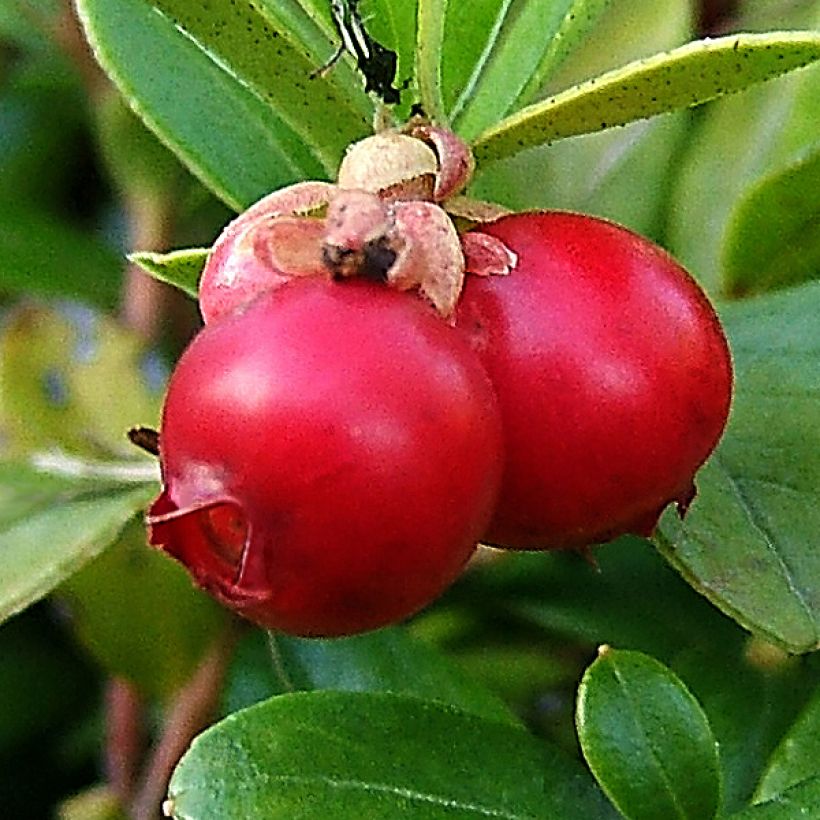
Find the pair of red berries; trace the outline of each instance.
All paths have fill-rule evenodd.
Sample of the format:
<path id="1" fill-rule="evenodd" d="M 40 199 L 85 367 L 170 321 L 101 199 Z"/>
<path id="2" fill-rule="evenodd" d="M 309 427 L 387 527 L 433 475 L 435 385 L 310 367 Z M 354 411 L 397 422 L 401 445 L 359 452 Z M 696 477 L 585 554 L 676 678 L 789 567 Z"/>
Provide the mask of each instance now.
<path id="1" fill-rule="evenodd" d="M 612 223 L 579 214 L 550 212 L 509 215 L 480 226 L 463 246 L 468 272 L 488 246 L 493 268 L 501 246 L 513 269 L 506 275 L 468 275 L 447 321 L 423 298 L 388 287 L 382 280 L 415 240 L 415 263 L 432 269 L 428 294 L 440 292 L 427 211 L 421 229 L 371 231 L 372 219 L 329 247 L 327 237 L 350 223 L 286 214 L 263 205 L 250 220 L 241 216 L 217 243 L 201 287 L 207 326 L 184 353 L 171 380 L 160 433 L 164 489 L 150 511 L 151 539 L 184 563 L 202 586 L 243 615 L 265 626 L 303 635 L 342 635 L 371 629 L 405 618 L 432 600 L 458 576 L 478 541 L 510 548 L 580 548 L 628 532 L 649 534 L 668 502 L 689 503 L 694 475 L 719 440 L 729 410 L 732 377 L 728 348 L 716 316 L 703 293 L 683 269 L 655 245 Z M 390 225 L 410 220 L 412 203 L 400 199 Z M 274 259 L 267 267 L 247 263 L 242 244 L 253 246 L 252 259 Z M 331 278 L 345 265 L 370 277 Z M 282 230 L 300 238 L 282 249 Z"/>

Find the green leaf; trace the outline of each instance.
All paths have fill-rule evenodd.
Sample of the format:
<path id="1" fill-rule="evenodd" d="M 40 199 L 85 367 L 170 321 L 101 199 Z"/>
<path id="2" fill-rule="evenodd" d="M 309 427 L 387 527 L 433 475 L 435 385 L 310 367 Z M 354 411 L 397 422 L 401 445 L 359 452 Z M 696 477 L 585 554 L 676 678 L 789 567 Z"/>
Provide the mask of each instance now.
<path id="1" fill-rule="evenodd" d="M 498 160 L 530 147 L 574 135 L 593 132 L 679 109 L 697 105 L 775 77 L 820 59 L 820 33 L 810 32 L 777 32 L 763 35 L 739 34 L 712 40 L 697 41 L 667 53 L 636 62 L 588 81 L 544 101 L 528 107 L 484 131 L 474 142 L 475 157 L 479 164 Z"/>
<path id="2" fill-rule="evenodd" d="M 596 568 L 572 555 L 512 556 L 512 560 L 520 565 L 521 581 L 501 587 L 498 602 L 493 601 L 493 609 L 500 607 L 564 640 L 569 639 L 591 646 L 607 643 L 648 652 L 668 662 L 684 646 L 717 643 L 727 651 L 731 644 L 743 639 L 739 629 L 687 586 L 646 541 L 630 536 L 595 549 Z M 494 566 L 489 569 L 497 576 L 502 567 Z M 488 579 L 490 583 L 501 583 L 502 578 Z"/>
<path id="3" fill-rule="evenodd" d="M 183 567 L 146 543 L 145 527 L 142 521 L 133 521 L 117 539 L 115 543 L 73 577 L 59 590 L 61 599 L 69 605 L 74 633 L 108 674 L 129 680 L 145 695 L 156 698 L 170 695 L 189 678 L 222 627 L 224 612 L 213 600 L 191 584 L 190 578 Z"/>
<path id="4" fill-rule="evenodd" d="M 129 261 L 133 262 L 155 278 L 178 288 L 191 297 L 198 298 L 198 282 L 210 252 L 209 248 L 189 248 L 166 253 L 140 252 L 133 253 L 128 256 Z"/>
<path id="5" fill-rule="evenodd" d="M 580 765 L 513 725 L 478 718 L 448 706 L 388 694 L 315 692 L 280 696 L 230 716 L 198 737 L 178 765 L 169 786 L 170 810 L 175 818 L 299 817 L 303 820 L 356 817 L 390 820 L 402 818 L 505 818 L 511 820 L 548 817 L 557 820 L 609 818 L 615 816 Z"/>
<path id="6" fill-rule="evenodd" d="M 446 703 L 481 717 L 514 723 L 519 721 L 500 700 L 464 675 L 445 658 L 410 636 L 402 628 L 389 628 L 363 635 L 339 639 L 302 639 L 271 633 L 266 642 L 260 632 L 248 638 L 241 649 L 232 673 L 227 700 L 228 710 L 232 711 L 276 694 L 297 691 L 330 690 L 358 692 L 391 692 Z"/>
<path id="7" fill-rule="evenodd" d="M 818 232 L 811 227 L 812 212 L 816 214 L 811 157 L 817 150 L 817 123 L 820 118 L 820 67 L 815 66 L 751 90 L 739 97 L 720 100 L 705 108 L 678 163 L 678 180 L 669 202 L 668 246 L 715 296 L 742 291 L 758 291 L 772 284 L 779 285 L 805 278 L 806 268 L 801 261 L 816 254 L 813 243 Z M 820 27 L 820 6 L 815 2 L 779 10 L 779 26 Z M 795 211 L 785 212 L 784 187 L 794 183 L 796 189 L 788 194 Z M 801 237 L 790 233 L 802 222 L 809 228 Z M 769 2 L 752 7 L 769 12 L 774 8 Z M 760 25 L 755 16 L 748 24 Z"/>
<path id="8" fill-rule="evenodd" d="M 720 774 L 717 747 L 706 717 L 697 701 L 680 680 L 667 668 L 650 657 L 637 652 L 615 650 L 605 647 L 584 675 L 579 688 L 576 721 L 582 749 L 587 762 L 606 793 L 622 813 L 631 820 L 667 820 L 672 817 L 705 820 L 715 816 L 720 803 Z"/>
<path id="9" fill-rule="evenodd" d="M 77 0 L 86 32 L 100 62 L 144 121 L 210 189 L 238 211 L 271 190 L 301 179 L 326 177 L 334 171 L 347 143 L 367 133 L 370 103 L 362 91 L 355 99 L 345 95 L 336 87 L 333 73 L 311 81 L 310 74 L 317 66 L 269 24 L 264 8 L 235 5 L 195 3 L 183 0 Z"/>
<path id="10" fill-rule="evenodd" d="M 807 779 L 820 776 L 820 686 L 815 691 L 813 697 L 796 722 L 785 736 L 772 756 L 755 794 L 754 802 L 764 802 L 784 792 L 793 786 Z"/>
<path id="11" fill-rule="evenodd" d="M 820 198 L 816 195 L 820 187 L 820 145 L 809 154 L 761 179 L 744 192 L 727 227 L 724 257 L 725 288 L 733 295 L 743 295 L 797 284 L 820 277 Z"/>
<path id="12" fill-rule="evenodd" d="M 79 479 L 44 474 L 24 464 L 0 462 L 0 553 L 3 559 L 3 572 L 0 576 L 0 623 L 46 595 L 101 552 L 115 539 L 130 518 L 147 503 L 157 490 L 154 485 L 105 482 L 99 479 Z"/>
<path id="13" fill-rule="evenodd" d="M 54 217 L 19 200 L 0 197 L 0 278 L 0 291 L 87 299 L 103 307 L 114 307 L 120 290 L 122 264 L 117 254 L 103 243 L 60 221 Z"/>
<path id="14" fill-rule="evenodd" d="M 723 813 L 738 811 L 749 803 L 765 766 L 783 735 L 794 722 L 816 682 L 816 671 L 811 668 L 810 659 L 790 657 L 782 650 L 755 638 L 727 643 L 718 636 L 706 635 L 701 637 L 700 646 L 685 646 L 674 658 L 670 666 L 684 681 L 703 706 L 719 745 L 723 784 Z"/>
<path id="15" fill-rule="evenodd" d="M 418 38 L 416 54 L 416 64 L 417 80 L 422 105 L 429 118 L 440 123 L 446 122 L 445 109 L 441 87 L 441 67 L 445 19 L 449 0 L 418 0 Z"/>
<path id="16" fill-rule="evenodd" d="M 728 428 L 718 449 L 697 476 L 698 496 L 683 521 L 670 509 L 663 515 L 656 541 L 664 555 L 694 587 L 743 626 L 792 652 L 807 652 L 820 646 L 820 556 L 814 544 L 820 525 L 820 323 L 820 283 L 727 306 L 722 313 L 735 360 L 735 398 Z"/>
<path id="17" fill-rule="evenodd" d="M 136 456 L 138 451 L 126 439 L 127 429 L 138 424 L 156 425 L 165 377 L 164 364 L 147 350 L 140 339 L 122 328 L 113 320 L 77 304 L 67 303 L 56 309 L 32 306 L 22 307 L 7 317 L 0 340 L 0 423 L 7 438 L 5 446 L 12 454 L 57 447 L 64 450 L 106 458 Z"/>
<path id="18" fill-rule="evenodd" d="M 731 815 L 732 820 L 796 820 L 796 818 L 809 818 L 818 816 L 820 812 L 820 776 L 805 781 L 778 795 L 765 803 L 754 806 L 735 814 Z"/>
<path id="19" fill-rule="evenodd" d="M 442 71 L 445 99 L 452 100 L 448 107 L 448 117 L 457 132 L 467 139 L 471 139 L 509 112 L 532 100 L 560 62 L 589 29 L 611 0 L 532 0 L 513 4 L 510 0 L 482 0 L 468 4 L 454 2 L 448 6 L 442 61 Z"/>
<path id="20" fill-rule="evenodd" d="M 491 163 L 479 172 L 471 189 L 471 196 L 501 203 L 513 210 L 557 208 L 593 214 L 619 222 L 644 235 L 661 238 L 665 205 L 677 155 L 682 145 L 689 118 L 686 113 L 633 123 L 623 128 L 575 137 L 550 145 L 541 145 L 499 162 Z M 688 0 L 665 0 L 649 4 L 635 0 L 614 0 L 581 47 L 571 53 L 551 85 L 560 82 L 562 87 L 639 57 L 676 46 L 691 39 L 690 10 Z"/>

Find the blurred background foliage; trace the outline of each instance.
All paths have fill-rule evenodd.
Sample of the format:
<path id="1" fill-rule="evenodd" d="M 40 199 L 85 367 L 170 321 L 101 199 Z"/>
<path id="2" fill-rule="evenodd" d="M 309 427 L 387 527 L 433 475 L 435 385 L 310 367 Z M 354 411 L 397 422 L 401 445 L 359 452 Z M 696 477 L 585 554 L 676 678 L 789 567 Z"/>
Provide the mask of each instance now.
<path id="1" fill-rule="evenodd" d="M 194 303 L 125 264 L 126 251 L 209 245 L 230 214 L 139 122 L 93 62 L 69 4 L 61 0 L 0 0 L 0 454 L 7 458 L 47 446 L 75 456 L 133 461 L 143 471 L 149 466 L 122 436 L 132 424 L 155 424 L 167 368 L 198 325 Z M 765 763 L 818 685 L 817 658 L 793 658 L 752 638 L 690 589 L 645 541 L 624 539 L 599 554 L 599 570 L 568 556 L 482 554 L 472 571 L 436 606 L 412 621 L 407 632 L 313 644 L 285 638 L 275 650 L 289 688 L 371 689 L 374 660 L 411 651 L 415 669 L 378 667 L 380 686 L 405 692 L 440 691 L 442 670 L 426 671 L 424 652 L 440 651 L 449 657 L 448 674 L 480 680 L 496 699 L 476 695 L 475 709 L 505 710 L 575 752 L 572 693 L 601 641 L 649 652 L 679 673 L 705 706 L 724 752 L 725 809 L 739 808 L 750 798 Z M 493 166 L 476 179 L 472 192 L 515 208 L 552 207 L 576 209 L 613 218 L 662 243 L 677 255 L 717 300 L 817 279 L 820 272 L 820 68 L 812 68 L 705 107 L 527 151 Z M 0 807 L 7 818 L 48 817 L 63 798 L 105 780 L 105 702 L 129 692 L 156 717 L 195 668 L 227 617 L 193 589 L 181 569 L 145 548 L 141 526 L 132 522 L 111 546 L 53 596 L 0 626 Z M 752 0 L 696 4 L 687 0 L 614 0 L 588 40 L 565 62 L 544 95 L 630 60 L 686 42 L 701 33 L 820 27 L 820 4 L 814 0 Z M 283 690 L 283 679 L 271 668 L 269 638 L 249 629 L 241 637 L 220 703 L 226 713 Z M 81 503 L 89 493 L 33 483 L 16 492 L 0 481 L 0 545 L 41 497 L 55 506 Z M 91 792 L 63 809 L 65 817 L 116 817 L 108 793 Z M 99 490 L 138 510 L 145 500 L 125 500 L 121 486 Z M 749 279 L 750 259 L 760 274 Z"/>

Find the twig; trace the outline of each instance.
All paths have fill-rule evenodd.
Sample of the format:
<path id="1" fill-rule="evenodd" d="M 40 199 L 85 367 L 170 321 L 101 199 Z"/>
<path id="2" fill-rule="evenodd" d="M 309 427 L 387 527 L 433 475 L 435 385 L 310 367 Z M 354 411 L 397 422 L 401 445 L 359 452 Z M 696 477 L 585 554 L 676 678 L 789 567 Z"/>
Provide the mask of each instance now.
<path id="1" fill-rule="evenodd" d="M 120 678 L 112 678 L 108 683 L 105 696 L 106 733 L 105 756 L 105 770 L 109 784 L 123 806 L 127 805 L 132 797 L 144 744 L 144 740 L 142 728 L 143 706 L 140 696 L 132 684 Z"/>
<path id="2" fill-rule="evenodd" d="M 166 717 L 162 734 L 152 751 L 142 780 L 132 805 L 131 817 L 135 820 L 156 820 L 160 815 L 160 810 L 173 769 L 193 738 L 208 724 L 214 713 L 222 683 L 235 641 L 235 630 L 231 627 L 217 640 L 216 644 L 202 662 L 190 680 L 179 692 Z"/>

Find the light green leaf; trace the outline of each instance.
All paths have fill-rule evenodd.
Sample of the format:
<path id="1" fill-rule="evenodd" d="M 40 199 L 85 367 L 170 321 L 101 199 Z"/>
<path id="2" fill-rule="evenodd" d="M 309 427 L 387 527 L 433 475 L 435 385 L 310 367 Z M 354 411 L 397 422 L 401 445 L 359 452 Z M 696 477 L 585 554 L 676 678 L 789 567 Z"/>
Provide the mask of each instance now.
<path id="1" fill-rule="evenodd" d="M 616 221 L 646 236 L 660 238 L 664 219 L 664 208 L 677 154 L 682 145 L 689 118 L 685 113 L 632 123 L 624 128 L 584 135 L 523 151 L 505 160 L 489 164 L 479 172 L 471 189 L 471 196 L 500 203 L 514 210 L 559 208 L 593 214 Z M 691 39 L 690 10 L 688 0 L 667 0 L 650 4 L 637 0 L 614 0 L 581 47 L 571 53 L 560 69 L 560 81 L 566 85 L 642 56 L 673 47 Z"/>
<path id="2" fill-rule="evenodd" d="M 269 25 L 261 9 L 239 6 L 211 5 L 175 0 L 77 0 L 86 32 L 100 62 L 144 121 L 210 189 L 238 211 L 271 190 L 305 178 L 323 178 L 333 173 L 347 143 L 368 133 L 369 102 L 363 92 L 355 99 L 345 96 L 334 83 L 333 74 L 312 80 L 309 73 L 318 67 Z"/>
<path id="3" fill-rule="evenodd" d="M 502 722 L 485 720 L 444 705 L 393 695 L 365 693 L 314 692 L 283 695 L 230 716 L 198 737 L 178 765 L 169 786 L 170 810 L 175 818 L 299 817 L 303 820 L 321 820 L 360 817 L 377 820 L 452 818 L 456 820 L 547 818 L 562 820 L 610 818 L 616 816 L 578 764 L 523 730 Z"/>
<path id="4" fill-rule="evenodd" d="M 716 815 L 720 800 L 720 774 L 717 747 L 706 716 L 698 703 L 679 678 L 659 662 L 638 652 L 615 650 L 606 647 L 586 672 L 579 687 L 576 720 L 581 747 L 588 764 L 610 799 L 629 820 L 667 820 L 671 818 L 706 820 Z"/>
<path id="5" fill-rule="evenodd" d="M 126 484 L 43 475 L 25 464 L 0 463 L 0 549 L 4 570 L 0 578 L 0 623 L 46 595 L 97 555 L 115 539 L 130 518 L 146 505 L 157 489 L 153 484 Z"/>
<path id="6" fill-rule="evenodd" d="M 697 476 L 698 496 L 683 521 L 670 509 L 664 514 L 656 541 L 665 556 L 692 585 L 743 626 L 792 652 L 807 652 L 820 646 L 820 553 L 816 548 L 816 534 L 820 529 L 820 327 L 820 284 L 813 284 L 725 307 L 723 317 L 733 352 L 736 374 L 735 396 L 729 426 L 715 454 Z"/>
<path id="7" fill-rule="evenodd" d="M 817 123 L 820 119 L 820 66 L 814 66 L 733 97 L 714 102 L 703 111 L 677 164 L 678 179 L 669 202 L 668 246 L 710 292 L 718 296 L 743 291 L 759 291 L 768 286 L 806 278 L 808 266 L 801 261 L 814 257 L 817 231 L 811 227 L 812 214 L 816 212 L 816 186 L 811 188 L 814 173 L 811 157 L 817 150 Z M 753 28 L 777 23 L 780 27 L 820 28 L 820 5 L 816 2 L 775 6 L 772 2 L 747 4 L 740 22 Z M 784 189 L 796 185 L 788 194 L 794 211 L 785 212 Z M 794 235 L 802 223 L 807 229 Z"/>
<path id="8" fill-rule="evenodd" d="M 775 77 L 820 59 L 820 32 L 776 32 L 763 35 L 739 34 L 712 40 L 697 41 L 667 53 L 634 63 L 596 78 L 524 109 L 483 132 L 474 142 L 474 153 L 479 164 L 498 160 L 530 147 L 574 135 L 593 132 L 679 109 L 697 105 Z"/>
<path id="9" fill-rule="evenodd" d="M 405 630 L 395 627 L 343 639 L 305 639 L 270 633 L 266 641 L 261 633 L 252 635 L 243 643 L 230 677 L 226 704 L 230 712 L 277 694 L 296 691 L 328 690 L 372 692 L 391 692 L 449 704 L 481 717 L 515 723 L 519 721 L 499 699 L 465 676 L 448 660 L 409 635 Z"/>
<path id="10" fill-rule="evenodd" d="M 772 756 L 755 794 L 754 802 L 763 802 L 771 799 L 799 783 L 810 778 L 820 778 L 820 688 L 817 688 L 812 699 L 806 707 L 799 718 L 784 737 Z"/>
<path id="11" fill-rule="evenodd" d="M 183 567 L 146 543 L 145 524 L 141 521 L 133 521 L 110 547 L 66 582 L 59 591 L 60 599 L 69 606 L 74 634 L 108 674 L 129 680 L 146 696 L 157 698 L 171 695 L 188 679 L 224 624 L 224 611 L 209 597 L 191 584 L 190 577 Z"/>
<path id="12" fill-rule="evenodd" d="M 457 71 L 458 84 L 452 90 L 458 93 L 448 111 L 448 116 L 456 131 L 467 139 L 471 139 L 509 112 L 531 101 L 560 62 L 590 28 L 610 0 L 533 0 L 513 4 L 508 0 L 485 1 L 480 3 L 453 3 L 448 8 L 442 68 L 445 84 L 450 73 Z M 482 46 L 471 66 L 467 61 L 470 57 L 462 45 L 472 37 Z M 480 8 L 486 15 L 486 24 L 477 22 L 476 13 Z M 470 69 L 467 77 L 461 77 L 465 69 Z M 448 73 L 450 63 L 457 64 Z"/>
<path id="13" fill-rule="evenodd" d="M 441 65 L 444 36 L 444 23 L 449 0 L 418 0 L 418 38 L 416 56 L 417 81 L 422 105 L 427 115 L 433 120 L 440 123 L 446 123 L 445 106 L 441 90 Z"/>
<path id="14" fill-rule="evenodd" d="M 767 802 L 753 806 L 741 812 L 731 815 L 731 820 L 796 820 L 800 818 L 812 818 L 820 816 L 820 776 L 805 781 L 778 795 Z"/>
<path id="15" fill-rule="evenodd" d="M 732 218 L 727 226 L 724 256 L 724 287 L 731 295 L 743 295 L 797 284 L 820 277 L 820 144 L 808 155 L 761 179 L 747 189 L 736 205 Z"/>
<path id="16" fill-rule="evenodd" d="M 189 248 L 166 253 L 140 252 L 133 253 L 128 256 L 129 261 L 133 262 L 155 278 L 178 288 L 191 297 L 197 298 L 198 292 L 198 282 L 210 252 L 209 248 Z"/>

